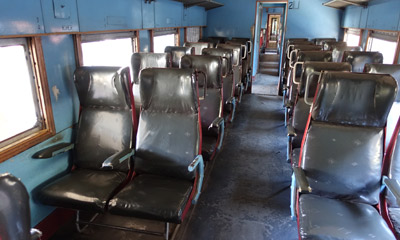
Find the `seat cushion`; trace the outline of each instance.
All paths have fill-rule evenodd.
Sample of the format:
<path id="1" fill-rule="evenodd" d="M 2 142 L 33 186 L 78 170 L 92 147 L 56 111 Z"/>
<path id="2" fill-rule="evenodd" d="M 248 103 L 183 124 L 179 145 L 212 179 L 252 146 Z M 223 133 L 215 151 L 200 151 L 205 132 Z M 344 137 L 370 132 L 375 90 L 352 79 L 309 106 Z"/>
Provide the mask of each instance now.
<path id="1" fill-rule="evenodd" d="M 155 175 L 145 174 L 141 174 L 133 179 L 133 181 L 128 185 L 111 200 L 110 199 L 109 208 L 110 213 L 119 215 L 143 218 L 175 223 L 181 223 L 183 211 L 186 205 L 192 190 L 193 183 L 190 181 Z"/>
<path id="2" fill-rule="evenodd" d="M 215 151 L 216 151 L 217 145 L 217 137 L 209 136 L 204 136 L 203 134 L 202 141 L 202 155 L 205 161 L 211 160 Z"/>
<path id="3" fill-rule="evenodd" d="M 54 182 L 41 189 L 39 197 L 42 203 L 59 207 L 70 208 L 80 210 L 99 212 L 104 212 L 107 201 L 110 199 L 112 194 L 119 185 L 125 180 L 127 176 L 125 173 L 113 171 L 99 171 L 82 169 L 78 169 L 73 171 L 65 176 L 58 179 Z"/>
<path id="4" fill-rule="evenodd" d="M 386 223 L 375 208 L 367 204 L 346 202 L 334 199 L 326 198 L 311 194 L 304 194 L 300 196 L 299 205 L 299 233 L 302 239 L 336 239 L 347 240 L 361 239 L 365 240 L 370 239 L 396 239 Z"/>
<path id="5" fill-rule="evenodd" d="M 398 237 L 400 237 L 400 208 L 388 208 L 389 216 L 394 228 L 396 232 Z"/>

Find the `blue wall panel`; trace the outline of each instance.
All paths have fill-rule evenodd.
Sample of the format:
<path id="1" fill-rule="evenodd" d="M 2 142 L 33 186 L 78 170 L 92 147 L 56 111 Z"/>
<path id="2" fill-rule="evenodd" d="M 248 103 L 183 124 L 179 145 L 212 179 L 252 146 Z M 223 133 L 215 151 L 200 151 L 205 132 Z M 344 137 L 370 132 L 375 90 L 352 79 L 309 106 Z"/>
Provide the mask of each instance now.
<path id="1" fill-rule="evenodd" d="M 370 2 L 368 6 L 368 13 L 367 28 L 372 29 L 393 30 L 397 30 L 399 21 L 400 11 L 400 0 L 376 0 Z"/>
<path id="2" fill-rule="evenodd" d="M 140 52 L 150 52 L 150 35 L 149 30 L 142 30 L 140 31 L 139 32 L 140 48 Z"/>
<path id="3" fill-rule="evenodd" d="M 44 26 L 42 16 L 41 6 L 40 1 L 34 0 L 0 0 L 0 35 L 32 34 L 44 33 Z"/>
<path id="4" fill-rule="evenodd" d="M 360 26 L 360 21 L 362 13 L 362 8 L 360 7 L 354 6 L 350 6 L 346 8 L 344 13 L 342 27 L 349 28 L 359 28 Z"/>
<path id="5" fill-rule="evenodd" d="M 79 26 L 77 10 L 76 0 L 41 0 L 45 29 L 45 33 L 64 32 L 79 32 Z"/>
<path id="6" fill-rule="evenodd" d="M 194 7 L 186 8 L 184 8 L 183 13 L 183 17 L 182 26 L 205 26 L 206 24 L 206 12 L 204 8 L 203 7 L 199 7 L 195 6 Z"/>
<path id="7" fill-rule="evenodd" d="M 360 25 L 359 27 L 362 28 L 366 28 L 367 26 L 368 12 L 368 8 L 362 8 L 361 12 Z"/>
<path id="8" fill-rule="evenodd" d="M 142 8 L 143 24 L 143 28 L 154 28 L 155 24 L 155 18 L 154 14 L 155 8 L 155 4 L 154 2 L 150 3 L 146 3 L 142 2 Z"/>
<path id="9" fill-rule="evenodd" d="M 116 0 L 112 1 L 106 0 L 78 0 L 78 10 L 80 29 L 82 31 L 100 31 L 107 30 L 130 29 L 142 29 L 142 15 L 141 6 L 142 0 Z"/>
<path id="10" fill-rule="evenodd" d="M 179 45 L 179 46 L 183 46 L 183 45 L 185 42 L 185 28 L 180 28 L 180 37 L 179 42 L 180 40 Z"/>
<path id="11" fill-rule="evenodd" d="M 182 3 L 169 0 L 157 0 L 155 3 L 155 28 L 171 27 L 175 27 L 182 26 L 182 24 L 183 4 Z"/>

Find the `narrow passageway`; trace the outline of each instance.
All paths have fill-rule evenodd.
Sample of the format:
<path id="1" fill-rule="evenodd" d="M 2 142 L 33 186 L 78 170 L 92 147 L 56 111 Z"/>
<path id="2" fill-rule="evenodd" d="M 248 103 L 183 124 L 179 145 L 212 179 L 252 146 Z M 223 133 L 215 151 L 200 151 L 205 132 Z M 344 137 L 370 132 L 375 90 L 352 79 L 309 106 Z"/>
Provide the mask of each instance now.
<path id="1" fill-rule="evenodd" d="M 247 239 L 280 239 L 291 240 L 297 239 L 297 229 L 296 222 L 290 219 L 290 192 L 289 188 L 291 171 L 289 164 L 285 162 L 286 130 L 283 124 L 284 113 L 281 98 L 276 95 L 276 85 L 277 77 L 265 75 L 258 75 L 254 84 L 253 94 L 244 96 L 235 120 L 228 130 L 222 150 L 216 159 L 198 203 L 185 223 L 181 227 L 177 239 L 182 240 L 189 239 L 193 240 L 214 239 L 222 240 Z"/>

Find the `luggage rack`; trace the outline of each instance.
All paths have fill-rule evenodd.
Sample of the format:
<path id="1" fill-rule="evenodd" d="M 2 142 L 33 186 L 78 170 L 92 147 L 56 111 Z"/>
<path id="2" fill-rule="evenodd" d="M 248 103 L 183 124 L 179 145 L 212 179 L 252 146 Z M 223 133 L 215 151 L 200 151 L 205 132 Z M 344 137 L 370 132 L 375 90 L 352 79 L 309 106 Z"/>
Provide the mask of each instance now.
<path id="1" fill-rule="evenodd" d="M 350 5 L 352 5 L 362 7 L 367 7 L 368 3 L 369 0 L 331 0 L 322 4 L 325 6 L 339 9 L 343 9 Z"/>
<path id="2" fill-rule="evenodd" d="M 188 7 L 197 6 L 203 7 L 207 10 L 210 10 L 219 7 L 224 6 L 223 4 L 216 2 L 212 0 L 173 0 L 176 1 L 181 2 L 183 3 L 185 8 L 190 8 Z"/>

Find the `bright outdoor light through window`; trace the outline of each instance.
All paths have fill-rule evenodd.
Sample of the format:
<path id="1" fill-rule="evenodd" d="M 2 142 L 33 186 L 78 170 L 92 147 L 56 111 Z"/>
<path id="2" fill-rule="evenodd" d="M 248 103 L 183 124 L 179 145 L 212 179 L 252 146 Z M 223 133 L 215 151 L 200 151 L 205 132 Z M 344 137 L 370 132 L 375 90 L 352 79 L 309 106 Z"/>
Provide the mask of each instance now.
<path id="1" fill-rule="evenodd" d="M 383 63 L 388 64 L 393 64 L 396 48 L 396 42 L 393 42 L 379 39 L 375 38 L 371 38 L 370 41 L 372 41 L 371 43 L 371 47 L 370 51 L 377 51 L 382 53 L 383 55 Z"/>
<path id="2" fill-rule="evenodd" d="M 359 35 L 351 34 L 347 34 L 347 38 L 346 40 L 347 46 L 357 46 L 359 45 L 360 37 Z"/>
<path id="3" fill-rule="evenodd" d="M 175 34 L 169 34 L 167 35 L 155 36 L 154 39 L 154 53 L 164 53 L 165 47 L 168 46 L 175 46 Z"/>
<path id="4" fill-rule="evenodd" d="M 37 125 L 38 121 L 36 110 L 37 99 L 33 89 L 35 89 L 34 82 L 30 69 L 25 51 L 25 47 L 20 45 L 0 47 L 0 105 L 0 142 L 18 134 L 33 128 Z"/>
<path id="5" fill-rule="evenodd" d="M 122 38 L 120 39 L 106 40 L 90 42 L 82 43 L 82 48 L 83 62 L 84 66 L 117 66 L 122 67 L 129 66 L 131 57 L 133 51 L 132 46 L 132 38 Z"/>

